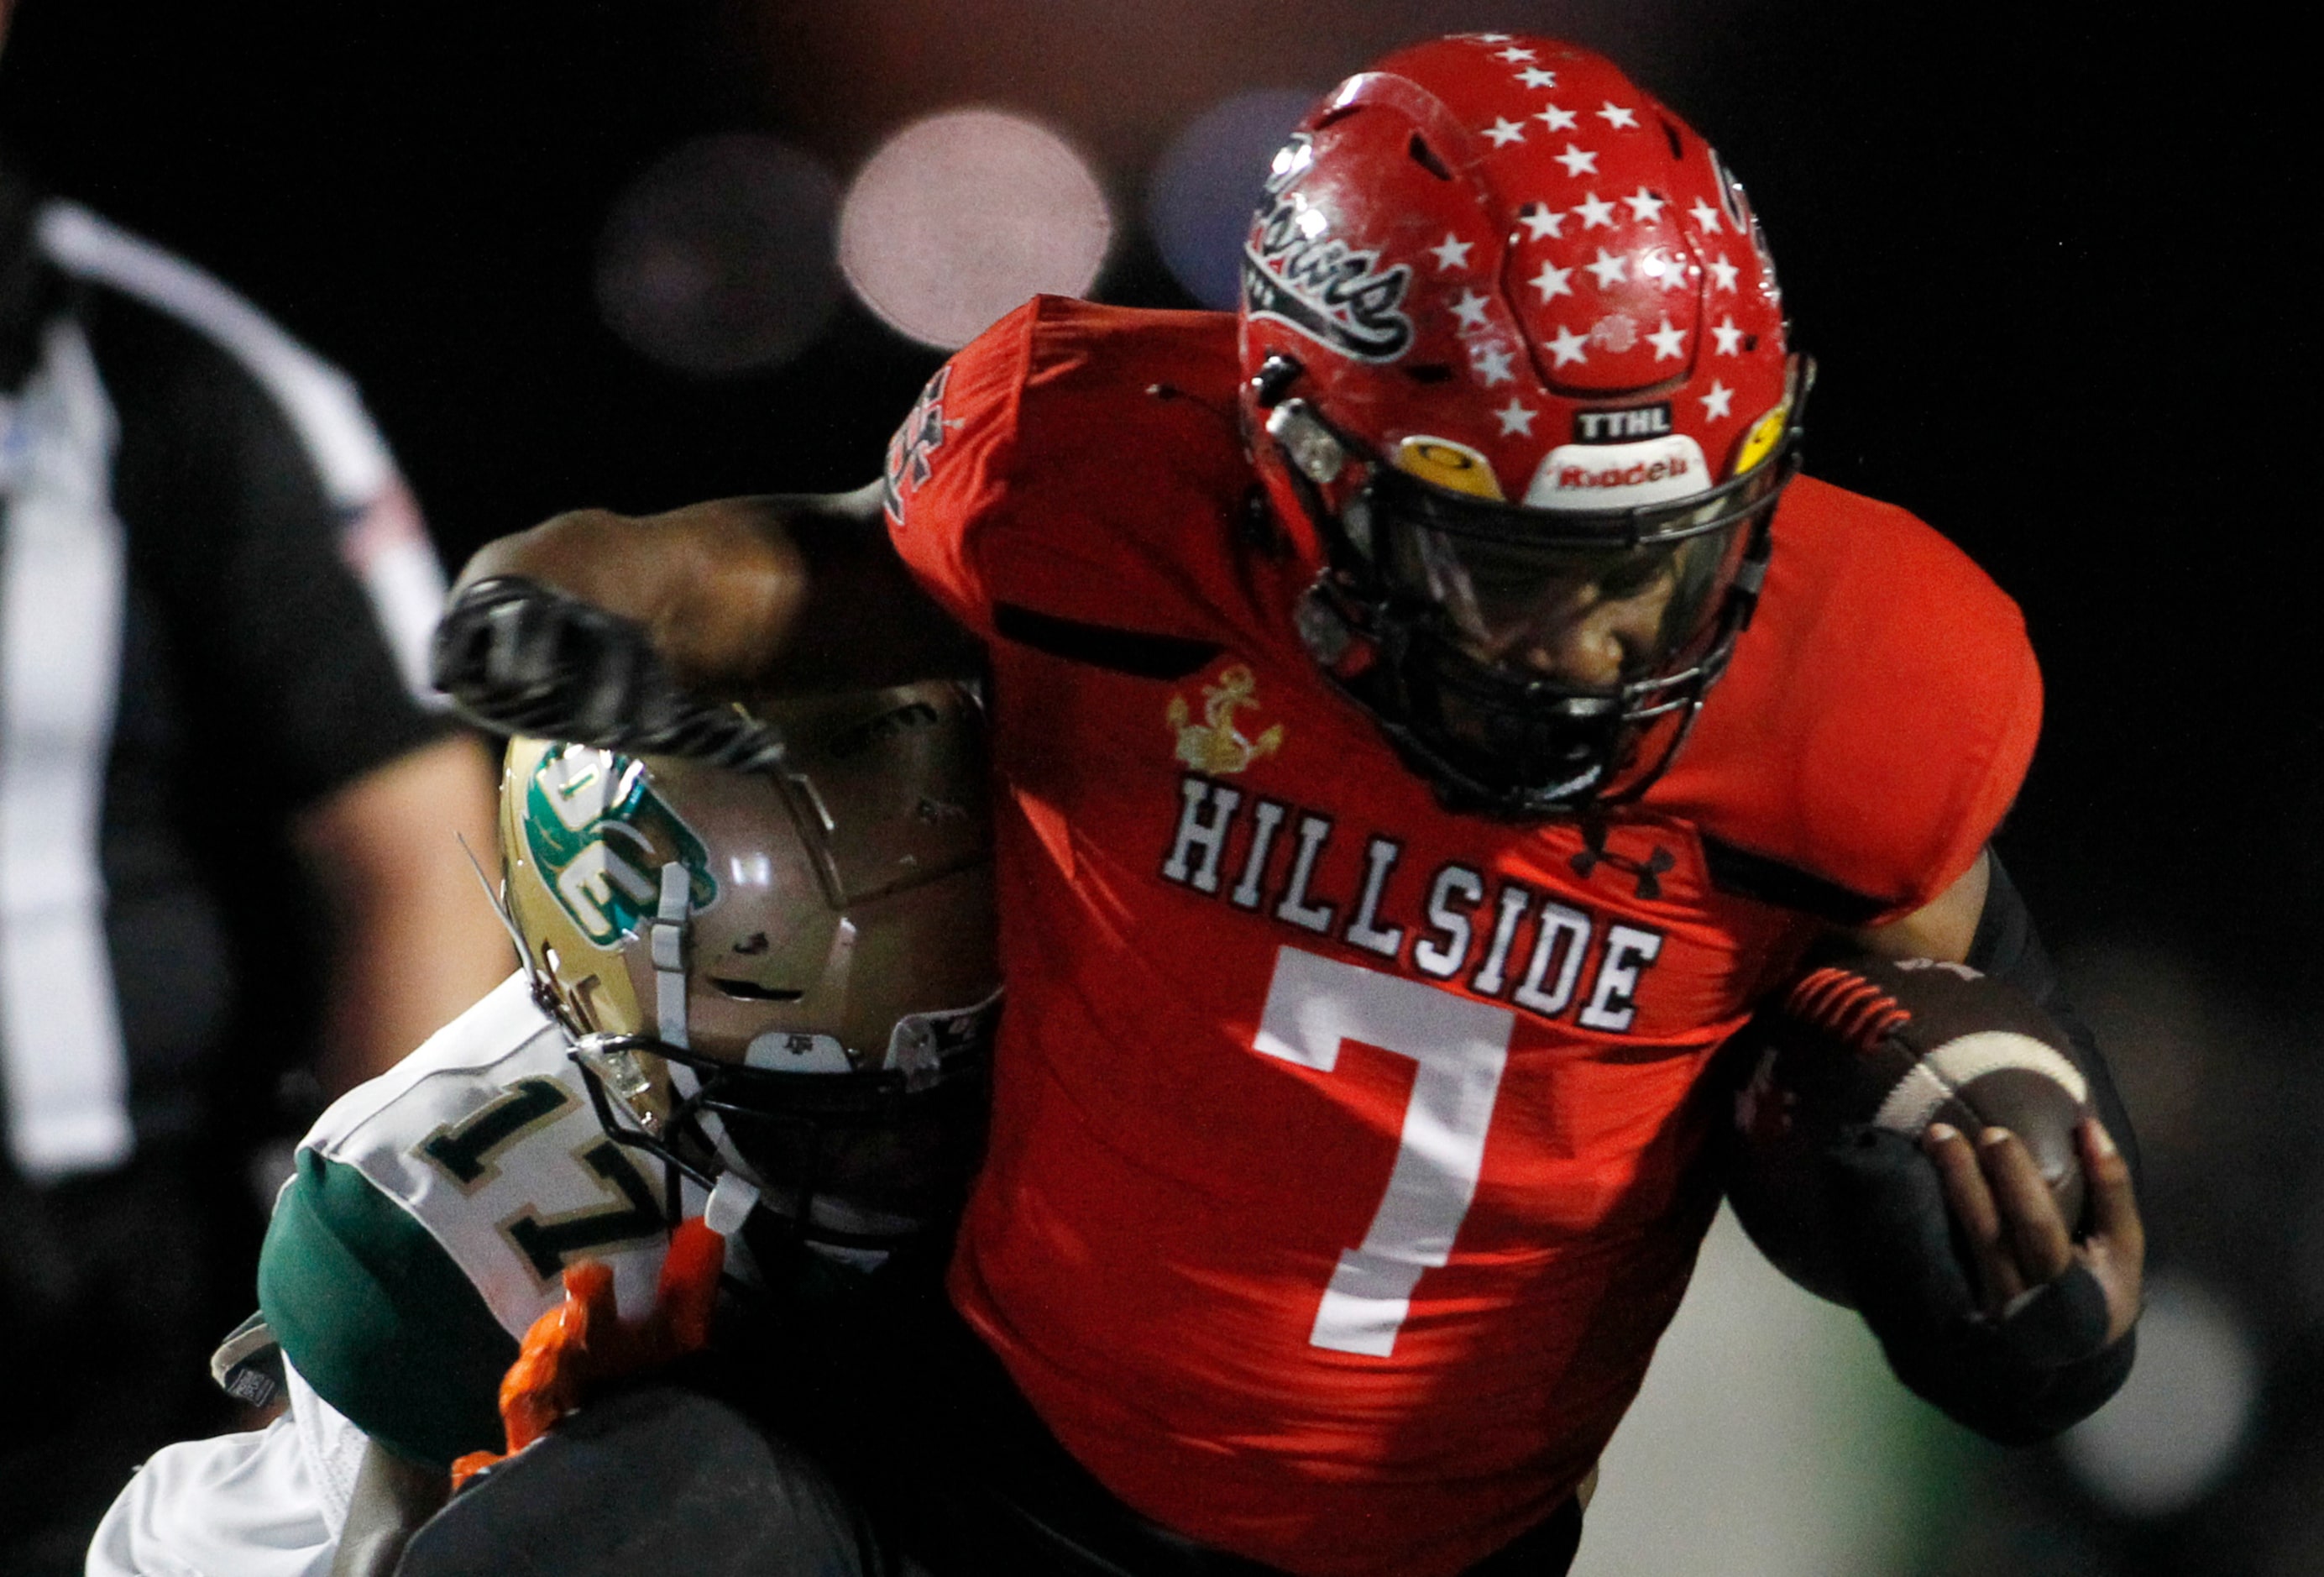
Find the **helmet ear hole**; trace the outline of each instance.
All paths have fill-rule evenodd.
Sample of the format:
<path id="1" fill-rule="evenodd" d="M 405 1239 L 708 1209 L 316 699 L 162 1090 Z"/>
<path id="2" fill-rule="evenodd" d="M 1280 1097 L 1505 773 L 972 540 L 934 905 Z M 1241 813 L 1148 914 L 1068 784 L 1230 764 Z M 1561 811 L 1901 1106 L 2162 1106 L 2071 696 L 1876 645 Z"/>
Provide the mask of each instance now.
<path id="1" fill-rule="evenodd" d="M 708 983 L 722 994 L 733 1000 L 774 1003 L 798 1001 L 805 995 L 802 990 L 766 987 L 746 980 L 715 975 L 708 977 Z"/>

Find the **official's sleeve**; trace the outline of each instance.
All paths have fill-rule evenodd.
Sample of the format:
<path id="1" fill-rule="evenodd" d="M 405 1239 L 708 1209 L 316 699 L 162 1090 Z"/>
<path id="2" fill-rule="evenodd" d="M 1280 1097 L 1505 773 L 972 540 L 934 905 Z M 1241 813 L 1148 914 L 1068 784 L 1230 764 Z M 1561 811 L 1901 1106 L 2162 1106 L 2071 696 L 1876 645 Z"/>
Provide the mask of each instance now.
<path id="1" fill-rule="evenodd" d="M 124 525 L 134 584 L 152 600 L 189 682 L 189 711 L 235 748 L 263 760 L 286 803 L 300 806 L 440 734 L 451 725 L 425 690 L 425 645 L 442 596 L 443 578 L 414 504 L 350 383 L 223 287 L 171 256 L 61 205 L 44 223 L 42 237 L 61 263 L 84 280 L 83 321 L 117 425 L 113 505 Z"/>
<path id="2" fill-rule="evenodd" d="M 278 1202 L 259 1268 L 260 1306 L 288 1358 L 316 1392 L 367 1434 L 415 1461 L 445 1466 L 467 1451 L 501 1448 L 498 1386 L 517 1346 L 441 1245 L 414 1219 L 351 1167 L 302 1149 L 294 1176 Z"/>
<path id="3" fill-rule="evenodd" d="M 1017 423 L 1041 300 L 1037 298 L 994 325 L 936 372 L 889 446 L 883 474 L 883 504 L 890 536 L 904 560 L 928 592 L 962 624 L 989 639 L 992 637 L 995 597 L 984 559 L 987 538 L 1006 503 L 1017 447 Z"/>

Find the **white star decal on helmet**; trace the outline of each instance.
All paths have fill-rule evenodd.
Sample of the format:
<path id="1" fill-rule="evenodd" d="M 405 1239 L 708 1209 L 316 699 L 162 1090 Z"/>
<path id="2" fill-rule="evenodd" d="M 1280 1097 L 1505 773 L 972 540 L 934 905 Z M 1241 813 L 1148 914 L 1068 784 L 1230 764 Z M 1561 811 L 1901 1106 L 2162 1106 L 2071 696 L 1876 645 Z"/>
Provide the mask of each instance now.
<path id="1" fill-rule="evenodd" d="M 1524 129 L 1522 123 L 1501 117 L 1493 125 L 1483 129 L 1483 134 L 1491 138 L 1497 148 L 1524 140 Z"/>
<path id="2" fill-rule="evenodd" d="M 1637 193 L 1620 199 L 1631 208 L 1634 219 L 1641 223 L 1657 222 L 1666 200 L 1656 196 L 1642 186 Z"/>
<path id="3" fill-rule="evenodd" d="M 1455 234 L 1448 232 L 1443 244 L 1428 249 L 1437 259 L 1440 272 L 1455 268 L 1465 268 L 1469 266 L 1468 254 L 1475 244 L 1460 241 Z"/>
<path id="4" fill-rule="evenodd" d="M 1655 346 L 1655 360 L 1683 356 L 1685 330 L 1674 327 L 1666 316 L 1662 318 L 1660 329 L 1645 336 Z"/>
<path id="5" fill-rule="evenodd" d="M 1594 227 L 1610 227 L 1612 224 L 1613 203 L 1598 199 L 1595 192 L 1585 194 L 1585 200 L 1575 208 L 1575 211 L 1582 218 L 1584 229 Z"/>
<path id="6" fill-rule="evenodd" d="M 1718 289 L 1732 292 L 1736 290 L 1738 270 L 1722 253 L 1709 267 Z"/>
<path id="7" fill-rule="evenodd" d="M 1722 217 L 1718 209 L 1699 197 L 1688 211 L 1699 227 L 1711 235 L 1722 234 L 1724 228 Z"/>
<path id="8" fill-rule="evenodd" d="M 1464 290 L 1461 298 L 1452 304 L 1452 309 L 1459 321 L 1461 329 L 1483 329 L 1489 327 L 1487 311 L 1490 300 L 1471 289 Z"/>
<path id="9" fill-rule="evenodd" d="M 1610 254 L 1602 246 L 1598 249 L 1596 260 L 1584 267 L 1596 277 L 1599 287 L 1602 290 L 1622 281 L 1627 278 L 1625 260 Z"/>
<path id="10" fill-rule="evenodd" d="M 1531 436 L 1531 426 L 1537 413 L 1513 396 L 1508 405 L 1496 410 L 1493 413 L 1500 423 L 1500 436 Z"/>
<path id="11" fill-rule="evenodd" d="M 1533 118 L 1542 121 L 1550 131 L 1573 130 L 1577 124 L 1577 116 L 1575 112 L 1561 108 L 1553 104 L 1536 113 Z"/>
<path id="12" fill-rule="evenodd" d="M 1487 388 L 1501 383 L 1515 381 L 1511 366 L 1511 357 L 1508 352 L 1490 345 L 1480 344 L 1472 347 L 1472 361 L 1479 376 Z"/>
<path id="13" fill-rule="evenodd" d="M 1497 52 L 1496 58 L 1513 64 L 1520 61 L 1530 62 L 1536 60 L 1536 51 L 1512 44 L 1509 48 Z"/>
<path id="14" fill-rule="evenodd" d="M 1638 124 L 1633 111 L 1607 100 L 1600 109 L 1592 113 L 1607 122 L 1610 129 L 1637 129 Z"/>
<path id="15" fill-rule="evenodd" d="M 1638 264 L 1639 273 L 1657 281 L 1666 288 L 1683 282 L 1684 263 L 1677 258 L 1666 256 L 1659 250 L 1646 253 Z"/>
<path id="16" fill-rule="evenodd" d="M 1744 331 L 1733 324 L 1730 313 L 1711 329 L 1716 342 L 1716 354 L 1729 355 L 1739 355 Z"/>
<path id="17" fill-rule="evenodd" d="M 1554 88 L 1556 81 L 1555 72 L 1529 65 L 1519 76 L 1519 80 L 1526 88 L 1544 89 Z"/>
<path id="18" fill-rule="evenodd" d="M 1560 268 L 1545 260 L 1540 272 L 1528 282 L 1541 291 L 1543 303 L 1560 295 L 1572 295 L 1570 279 L 1572 270 L 1569 268 Z"/>
<path id="19" fill-rule="evenodd" d="M 1584 174 L 1596 172 L 1596 153 L 1578 149 L 1574 143 L 1568 143 L 1563 152 L 1554 156 L 1556 161 L 1563 164 L 1569 176 L 1578 178 Z"/>
<path id="20" fill-rule="evenodd" d="M 1545 202 L 1529 203 L 1519 213 L 1520 221 L 1529 229 L 1531 239 L 1556 238 L 1561 236 L 1563 215 Z"/>
<path id="21" fill-rule="evenodd" d="M 1560 325 L 1558 333 L 1551 341 L 1548 347 L 1553 352 L 1554 367 L 1586 362 L 1587 337 Z"/>
<path id="22" fill-rule="evenodd" d="M 1705 420 L 1720 420 L 1729 417 L 1734 392 L 1726 388 L 1721 382 L 1715 381 L 1709 392 L 1697 397 L 1705 407 Z"/>

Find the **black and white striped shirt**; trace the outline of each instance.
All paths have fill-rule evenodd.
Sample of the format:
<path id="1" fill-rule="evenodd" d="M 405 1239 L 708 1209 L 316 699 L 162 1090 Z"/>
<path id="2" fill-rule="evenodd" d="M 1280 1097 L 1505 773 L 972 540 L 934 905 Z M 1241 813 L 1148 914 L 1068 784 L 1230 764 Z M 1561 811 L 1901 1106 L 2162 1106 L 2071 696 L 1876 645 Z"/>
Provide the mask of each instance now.
<path id="1" fill-rule="evenodd" d="M 312 955 L 283 945 L 302 926 L 286 881 L 285 824 L 296 811 L 445 729 L 424 688 L 424 644 L 442 599 L 442 576 L 409 493 L 349 382 L 208 275 L 78 207 L 0 184 L 0 1076 L 7 1165 L 34 1182 L 118 1165 L 139 1142 L 212 1128 L 238 1085 L 231 1063 L 281 1066 L 284 1018 L 252 1003 L 312 996 Z"/>

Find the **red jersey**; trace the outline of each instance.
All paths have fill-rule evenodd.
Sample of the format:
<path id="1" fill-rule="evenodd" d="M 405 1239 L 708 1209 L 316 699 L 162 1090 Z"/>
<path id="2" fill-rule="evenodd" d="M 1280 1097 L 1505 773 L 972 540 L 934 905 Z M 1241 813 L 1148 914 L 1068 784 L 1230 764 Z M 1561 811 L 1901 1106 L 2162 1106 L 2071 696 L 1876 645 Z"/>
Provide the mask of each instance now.
<path id="1" fill-rule="evenodd" d="M 1001 322 L 940 372 L 890 451 L 892 537 L 928 590 L 991 643 L 1002 956 L 1010 995 L 998 1052 L 992 1148 L 961 1231 L 952 1295 L 1065 1445 L 1129 1505 L 1204 1542 L 1305 1574 L 1454 1573 L 1551 1512 L 1599 1457 L 1682 1294 L 1716 1196 L 1698 1161 L 1710 1115 L 1695 1087 L 1707 1059 L 1829 919 L 1870 923 L 1921 908 L 1969 867 L 2019 785 L 2039 720 L 2039 682 L 2015 607 L 1963 557 L 1905 513 L 1803 478 L 1785 495 L 1762 606 L 1675 766 L 1645 799 L 1594 830 L 1573 819 L 1518 824 L 1446 812 L 1365 715 L 1329 688 L 1296 638 L 1290 607 L 1314 570 L 1246 523 L 1253 478 L 1236 429 L 1234 320 L 1039 299 Z"/>

